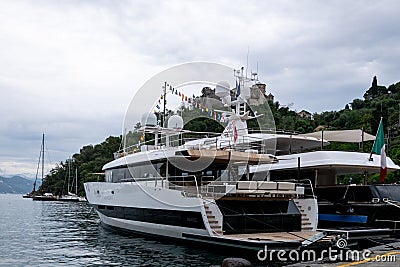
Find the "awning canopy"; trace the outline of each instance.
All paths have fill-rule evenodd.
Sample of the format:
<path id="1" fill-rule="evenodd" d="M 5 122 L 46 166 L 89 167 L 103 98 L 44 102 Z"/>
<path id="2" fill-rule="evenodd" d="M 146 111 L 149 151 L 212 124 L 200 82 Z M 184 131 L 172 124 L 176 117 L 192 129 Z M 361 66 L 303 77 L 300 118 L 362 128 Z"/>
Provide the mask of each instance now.
<path id="1" fill-rule="evenodd" d="M 322 139 L 322 138 L 327 141 L 334 142 L 360 143 L 363 141 L 368 141 L 375 140 L 375 136 L 372 135 L 365 132 L 360 129 L 357 129 L 353 130 L 343 130 L 327 131 L 327 130 L 316 132 L 304 134 L 301 134 L 302 136 L 313 137 L 320 139 Z"/>

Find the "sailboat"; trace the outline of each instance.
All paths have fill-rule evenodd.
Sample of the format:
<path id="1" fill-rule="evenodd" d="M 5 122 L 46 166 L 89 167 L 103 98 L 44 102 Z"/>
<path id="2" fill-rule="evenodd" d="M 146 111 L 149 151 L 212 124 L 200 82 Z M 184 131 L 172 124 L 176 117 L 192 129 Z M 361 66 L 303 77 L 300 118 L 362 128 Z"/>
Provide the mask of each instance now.
<path id="1" fill-rule="evenodd" d="M 44 135 L 43 133 L 41 147 L 39 157 L 37 166 L 37 170 L 35 178 L 33 185 L 33 188 L 31 192 L 23 195 L 23 198 L 33 198 L 33 196 L 37 193 L 36 190 L 36 185 L 39 172 L 40 163 L 43 162 L 42 157 L 42 151 L 44 151 Z M 43 173 L 42 176 L 43 178 Z"/>
<path id="2" fill-rule="evenodd" d="M 58 199 L 60 201 L 77 202 L 81 201 L 85 201 L 87 200 L 83 197 L 80 197 L 78 194 L 78 175 L 77 168 L 75 168 L 75 181 L 73 181 L 71 186 L 70 187 L 70 182 L 71 164 L 71 160 L 72 159 L 68 160 L 68 177 L 67 194 L 65 195 L 60 196 Z M 75 184 L 75 193 L 72 193 L 71 191 Z"/>
<path id="3" fill-rule="evenodd" d="M 40 164 L 41 166 L 41 176 L 42 182 L 43 184 L 44 176 L 44 152 L 45 154 L 44 147 L 44 133 L 42 136 L 42 142 L 41 149 L 39 157 L 37 172 L 35 180 L 34 185 L 33 191 L 30 194 L 33 200 L 38 201 L 52 201 L 57 200 L 57 197 L 55 196 L 51 193 L 43 193 L 41 188 L 38 193 L 36 190 L 36 183 L 38 176 Z"/>

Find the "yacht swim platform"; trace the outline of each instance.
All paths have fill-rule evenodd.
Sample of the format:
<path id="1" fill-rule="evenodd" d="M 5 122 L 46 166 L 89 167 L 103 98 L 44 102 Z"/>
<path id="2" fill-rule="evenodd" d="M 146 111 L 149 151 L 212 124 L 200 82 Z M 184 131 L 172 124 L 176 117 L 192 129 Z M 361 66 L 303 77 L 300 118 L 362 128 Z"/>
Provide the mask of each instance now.
<path id="1" fill-rule="evenodd" d="M 240 234 L 227 234 L 222 236 L 225 238 L 244 240 L 265 241 L 291 242 L 302 242 L 306 240 L 310 240 L 316 235 L 324 232 L 320 231 L 298 231 L 294 232 L 270 232 Z M 327 236 L 320 240 L 320 242 L 325 242 L 331 239 Z"/>
<path id="2" fill-rule="evenodd" d="M 338 236 L 334 234 L 327 235 L 325 232 L 313 231 L 295 231 L 293 232 L 278 232 L 270 233 L 262 232 L 243 234 L 223 234 L 219 236 L 210 237 L 187 233 L 183 233 L 182 236 L 185 240 L 194 242 L 199 244 L 201 243 L 223 248 L 224 250 L 228 248 L 236 250 L 241 254 L 246 255 L 255 256 L 257 252 L 267 247 L 269 250 L 300 251 L 304 249 L 322 250 L 333 246 L 338 238 Z"/>

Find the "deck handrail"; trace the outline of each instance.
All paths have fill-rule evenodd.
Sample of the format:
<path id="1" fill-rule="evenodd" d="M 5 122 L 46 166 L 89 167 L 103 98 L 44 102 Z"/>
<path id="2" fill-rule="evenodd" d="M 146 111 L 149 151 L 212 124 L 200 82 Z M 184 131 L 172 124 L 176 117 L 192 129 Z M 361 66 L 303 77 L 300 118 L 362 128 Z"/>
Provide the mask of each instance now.
<path id="1" fill-rule="evenodd" d="M 256 150 L 265 153 L 266 149 L 265 144 L 262 142 L 265 138 L 253 136 L 247 134 L 243 135 L 239 135 L 239 141 L 234 142 L 232 133 L 191 132 L 182 132 L 178 134 L 173 134 L 169 136 L 168 145 L 169 149 L 173 148 L 177 149 L 182 148 L 202 149 L 204 148 L 208 149 L 211 147 L 215 147 L 215 149 L 234 149 L 239 151 L 252 150 Z M 144 141 L 139 141 L 135 144 L 127 146 L 115 152 L 114 155 L 115 159 L 142 151 L 142 147 L 149 146 L 151 150 L 157 150 L 167 148 L 167 137 L 162 137 Z M 203 143 L 193 144 L 186 144 L 191 141 L 198 140 L 200 139 L 191 136 L 198 134 L 202 135 L 202 138 L 208 138 Z M 179 140 L 173 140 L 173 136 L 179 136 Z M 227 140 L 223 140 L 224 136 L 228 138 Z M 265 130 L 261 130 L 257 132 L 265 132 Z M 184 137 L 184 135 L 189 135 L 189 137 Z M 240 132 L 246 130 L 237 130 Z M 275 132 L 267 132 L 271 134 Z"/>
<path id="2" fill-rule="evenodd" d="M 296 184 L 297 185 L 304 186 L 306 185 L 310 187 L 313 199 L 314 198 L 316 198 L 314 191 L 314 187 L 313 187 L 311 179 L 299 179 L 301 180 L 293 179 L 289 179 L 287 180 L 273 180 L 276 182 L 292 182 Z M 306 182 L 307 184 L 303 183 Z"/>

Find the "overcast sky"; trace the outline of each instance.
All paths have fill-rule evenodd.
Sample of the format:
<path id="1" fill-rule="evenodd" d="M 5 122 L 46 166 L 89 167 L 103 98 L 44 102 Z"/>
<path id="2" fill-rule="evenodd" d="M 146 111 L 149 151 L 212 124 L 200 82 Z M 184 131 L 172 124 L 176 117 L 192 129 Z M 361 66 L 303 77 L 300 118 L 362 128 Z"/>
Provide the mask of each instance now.
<path id="1" fill-rule="evenodd" d="M 121 134 L 124 114 L 135 91 L 147 80 L 159 72 L 177 64 L 194 61 L 206 61 L 224 64 L 236 68 L 246 65 L 246 55 L 249 50 L 249 69 L 255 70 L 258 61 L 259 77 L 282 105 L 294 102 L 293 109 L 314 112 L 340 109 L 355 98 L 361 98 L 376 74 L 379 83 L 387 86 L 400 80 L 399 66 L 400 58 L 400 1 L 394 1 L 163 1 L 94 1 L 90 0 L 62 1 L 44 0 L 28 1 L 2 0 L 0 4 L 0 175 L 22 173 L 34 176 L 41 142 L 41 132 L 45 133 L 51 162 L 60 161 L 77 152 L 83 145 L 100 143 L 108 136 Z"/>

